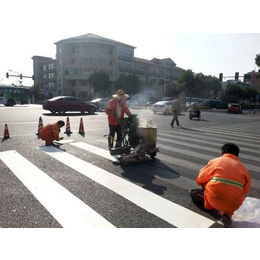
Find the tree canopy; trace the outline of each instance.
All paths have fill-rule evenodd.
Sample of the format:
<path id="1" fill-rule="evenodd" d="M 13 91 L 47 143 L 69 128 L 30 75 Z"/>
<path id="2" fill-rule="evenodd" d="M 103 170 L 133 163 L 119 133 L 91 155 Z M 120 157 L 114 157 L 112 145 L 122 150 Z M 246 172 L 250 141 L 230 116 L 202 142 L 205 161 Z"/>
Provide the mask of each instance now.
<path id="1" fill-rule="evenodd" d="M 191 96 L 204 98 L 208 98 L 212 96 L 217 96 L 218 92 L 221 91 L 221 84 L 217 78 L 211 76 L 207 76 L 201 73 L 197 73 L 197 74 L 193 73 L 192 70 L 186 70 L 179 79 L 178 81 L 177 88 L 179 92 L 179 94 L 183 93 L 187 96 Z"/>
<path id="2" fill-rule="evenodd" d="M 109 90 L 111 85 L 110 81 L 109 76 L 106 72 L 102 71 L 98 71 L 97 73 L 93 73 L 88 79 L 88 81 L 94 89 L 94 92 L 104 92 Z"/>
<path id="3" fill-rule="evenodd" d="M 126 76 L 121 74 L 119 78 L 116 80 L 115 84 L 115 88 L 118 89 L 122 89 L 126 92 L 124 93 L 132 94 L 136 94 L 141 92 L 141 85 L 139 81 L 139 78 L 135 75 L 130 75 Z"/>
<path id="4" fill-rule="evenodd" d="M 257 54 L 255 59 L 255 63 L 259 68 L 260 66 L 260 54 Z"/>

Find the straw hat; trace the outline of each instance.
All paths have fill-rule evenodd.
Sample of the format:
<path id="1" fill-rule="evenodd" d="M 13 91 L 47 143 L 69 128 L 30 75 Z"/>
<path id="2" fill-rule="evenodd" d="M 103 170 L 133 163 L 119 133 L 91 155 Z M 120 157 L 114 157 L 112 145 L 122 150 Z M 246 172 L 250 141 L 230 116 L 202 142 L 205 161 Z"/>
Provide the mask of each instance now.
<path id="1" fill-rule="evenodd" d="M 123 99 L 123 98 L 127 98 L 130 96 L 127 94 L 125 94 L 124 90 L 120 89 L 119 89 L 116 94 L 113 95 L 114 98 Z"/>

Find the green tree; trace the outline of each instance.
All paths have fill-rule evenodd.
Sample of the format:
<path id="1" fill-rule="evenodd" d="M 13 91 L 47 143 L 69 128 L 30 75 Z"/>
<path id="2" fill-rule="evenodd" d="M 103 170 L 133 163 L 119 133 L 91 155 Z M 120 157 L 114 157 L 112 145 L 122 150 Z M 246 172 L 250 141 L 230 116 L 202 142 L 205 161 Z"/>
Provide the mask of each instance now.
<path id="1" fill-rule="evenodd" d="M 213 93 L 214 98 L 216 97 L 218 93 L 222 90 L 222 86 L 218 79 L 219 78 L 214 77 L 210 75 L 205 77 L 207 87 L 208 95 L 206 96 L 202 96 L 206 98 L 210 97 L 210 94 Z"/>
<path id="2" fill-rule="evenodd" d="M 133 94 L 137 94 L 141 92 L 141 84 L 138 77 L 135 75 L 130 75 L 126 76 L 121 74 L 119 78 L 116 80 L 115 84 L 115 88 L 118 89 L 123 89 L 125 92 L 126 93 L 133 95 Z"/>
<path id="3" fill-rule="evenodd" d="M 177 86 L 178 90 L 180 94 L 183 93 L 185 93 L 186 96 L 192 96 L 196 93 L 196 89 L 194 73 L 190 69 L 186 71 L 182 74 L 182 76 L 178 79 Z"/>
<path id="4" fill-rule="evenodd" d="M 88 79 L 88 83 L 89 82 L 91 86 L 93 86 L 95 94 L 97 92 L 106 92 L 110 90 L 111 85 L 110 81 L 109 76 L 106 72 L 102 71 L 98 71 L 97 73 L 93 73 Z"/>
<path id="5" fill-rule="evenodd" d="M 255 63 L 259 68 L 260 66 L 260 54 L 257 54 L 255 59 Z"/>
<path id="6" fill-rule="evenodd" d="M 225 91 L 225 92 L 227 96 L 228 102 L 237 102 L 240 100 L 238 99 L 243 99 L 245 96 L 244 88 L 243 88 L 240 86 L 236 84 L 233 84 L 229 83 L 226 88 Z"/>

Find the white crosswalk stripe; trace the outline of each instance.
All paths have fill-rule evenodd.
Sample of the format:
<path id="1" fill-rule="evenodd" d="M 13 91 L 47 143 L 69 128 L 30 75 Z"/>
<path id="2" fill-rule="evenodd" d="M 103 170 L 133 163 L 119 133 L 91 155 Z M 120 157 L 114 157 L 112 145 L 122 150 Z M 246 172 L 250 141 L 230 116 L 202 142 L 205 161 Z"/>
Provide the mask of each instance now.
<path id="1" fill-rule="evenodd" d="M 255 176 L 252 180 L 252 188 L 260 190 L 260 180 L 257 176 L 260 172 L 260 134 L 253 130 L 249 132 L 247 127 L 239 128 L 240 124 L 223 127 L 214 126 L 188 129 L 179 128 L 173 131 L 158 131 L 157 146 L 161 148 L 154 161 L 148 161 L 146 166 L 147 172 L 136 165 L 131 168 L 135 171 L 149 175 L 187 191 L 198 187 L 195 180 L 200 169 L 210 160 L 220 155 L 220 147 L 227 142 L 235 142 L 240 148 L 240 159 Z M 183 206 L 177 204 L 118 176 L 109 170 L 102 169 L 88 162 L 88 158 L 81 159 L 65 151 L 52 147 L 38 147 L 43 154 L 76 171 L 86 178 L 90 179 L 138 207 L 169 223 L 175 227 L 210 227 L 216 222 Z M 0 152 L 0 158 L 11 171 L 63 227 L 107 227 L 112 228 L 116 226 L 111 223 L 43 171 L 29 161 L 21 154 L 15 151 Z M 108 160 L 112 162 L 118 162 L 117 156 L 111 156 L 107 148 L 107 139 L 94 140 L 96 145 L 88 143 L 86 139 L 82 142 L 76 142 L 70 139 L 61 141 L 65 146 L 73 147 L 87 154 L 95 154 L 102 160 Z M 255 122 L 255 126 L 260 125 Z"/>
<path id="2" fill-rule="evenodd" d="M 125 180 L 110 173 L 98 167 L 60 150 L 54 147 L 40 147 L 40 149 L 50 156 L 84 175 L 89 178 L 113 191 L 146 210 L 164 220 L 177 227 L 209 227 L 215 222 L 202 216 L 167 200 Z"/>
<path id="3" fill-rule="evenodd" d="M 72 194 L 26 159 L 15 151 L 9 151 L 5 152 L 0 152 L 0 158 L 11 170 L 17 177 L 31 192 L 40 202 L 56 219 L 63 227 L 73 228 L 96 227 L 114 227 L 114 226 Z"/>

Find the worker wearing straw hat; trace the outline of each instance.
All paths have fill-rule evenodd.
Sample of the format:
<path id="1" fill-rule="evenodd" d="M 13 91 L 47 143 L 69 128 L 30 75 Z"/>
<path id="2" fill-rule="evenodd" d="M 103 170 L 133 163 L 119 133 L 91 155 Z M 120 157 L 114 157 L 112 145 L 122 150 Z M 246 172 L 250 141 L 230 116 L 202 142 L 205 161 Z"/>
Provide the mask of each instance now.
<path id="1" fill-rule="evenodd" d="M 122 141 L 122 127 L 120 121 L 124 118 L 124 114 L 126 114 L 129 116 L 132 114 L 126 104 L 125 98 L 129 98 L 129 95 L 125 94 L 124 90 L 120 89 L 119 89 L 116 94 L 113 95 L 113 99 L 109 101 L 105 110 L 106 114 L 108 115 L 109 131 L 108 144 L 111 149 L 113 146 L 113 142 L 116 132 L 117 136 L 116 147 L 120 146 Z"/>

